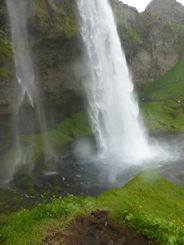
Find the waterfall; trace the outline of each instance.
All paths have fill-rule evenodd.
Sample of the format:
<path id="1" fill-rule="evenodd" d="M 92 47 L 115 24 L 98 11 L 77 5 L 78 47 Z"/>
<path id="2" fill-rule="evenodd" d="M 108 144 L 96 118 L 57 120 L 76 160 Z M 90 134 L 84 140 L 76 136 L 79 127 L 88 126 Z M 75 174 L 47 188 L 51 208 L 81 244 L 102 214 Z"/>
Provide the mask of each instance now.
<path id="1" fill-rule="evenodd" d="M 122 160 L 129 162 L 145 159 L 150 157 L 151 152 L 149 147 L 146 133 L 139 117 L 139 107 L 134 95 L 133 84 L 129 72 L 124 53 L 122 49 L 115 22 L 112 10 L 107 0 L 77 0 L 77 5 L 79 12 L 80 30 L 86 53 L 87 74 L 84 86 L 89 106 L 88 107 L 89 114 L 93 131 L 96 137 L 98 147 L 100 151 L 100 155 L 104 157 L 109 156 L 115 156 Z"/>
<path id="2" fill-rule="evenodd" d="M 14 128 L 14 143 L 16 151 L 15 155 L 15 159 L 13 159 L 13 164 L 11 164 L 11 176 L 13 175 L 19 165 L 23 165 L 29 163 L 29 168 L 33 168 L 33 156 L 35 150 L 33 146 L 27 147 L 28 150 L 26 152 L 21 143 L 20 134 L 32 134 L 36 131 L 42 133 L 46 131 L 45 115 L 40 100 L 40 96 L 38 88 L 35 81 L 35 75 L 29 45 L 30 47 L 27 30 L 27 14 L 28 16 L 27 7 L 28 3 L 24 0 L 6 0 L 9 13 L 11 29 L 12 44 L 14 55 L 15 69 L 16 73 L 17 87 L 15 91 L 16 95 L 14 99 L 14 118 L 13 122 Z M 48 147 L 48 141 L 47 136 L 43 136 L 42 143 L 44 148 L 47 149 Z"/>

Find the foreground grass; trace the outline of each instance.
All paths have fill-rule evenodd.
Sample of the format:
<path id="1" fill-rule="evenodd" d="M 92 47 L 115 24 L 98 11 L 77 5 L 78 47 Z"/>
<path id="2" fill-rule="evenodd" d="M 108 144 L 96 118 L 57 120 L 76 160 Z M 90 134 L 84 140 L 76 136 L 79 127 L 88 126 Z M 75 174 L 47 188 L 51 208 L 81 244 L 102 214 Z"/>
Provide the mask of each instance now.
<path id="1" fill-rule="evenodd" d="M 48 228 L 51 226 L 61 230 L 67 226 L 76 215 L 84 214 L 88 215 L 92 210 L 101 209 L 110 211 L 112 218 L 116 219 L 123 225 L 130 226 L 135 228 L 145 235 L 151 240 L 157 241 L 161 244 L 167 245 L 178 244 L 176 245 L 184 244 L 184 214 L 183 210 L 184 200 L 184 189 L 171 183 L 166 180 L 156 171 L 150 171 L 148 170 L 141 173 L 126 185 L 121 188 L 106 192 L 97 198 L 93 198 L 89 197 L 85 198 L 81 196 L 76 198 L 72 195 L 66 198 L 59 197 L 58 199 L 53 199 L 52 203 L 48 204 L 41 204 L 33 210 L 23 210 L 10 216 L 2 216 L 2 223 L 6 224 L 0 230 L 0 244 L 31 245 L 44 244 L 44 238 L 46 237 Z"/>
<path id="2" fill-rule="evenodd" d="M 184 68 L 183 70 L 184 64 L 184 60 L 181 60 L 176 66 L 163 76 L 156 81 L 149 83 L 145 83 L 140 85 L 141 91 L 139 95 L 141 99 L 140 107 L 142 112 L 145 123 L 148 128 L 150 132 L 160 131 L 167 132 L 184 132 L 184 123 L 183 125 L 184 117 Z"/>

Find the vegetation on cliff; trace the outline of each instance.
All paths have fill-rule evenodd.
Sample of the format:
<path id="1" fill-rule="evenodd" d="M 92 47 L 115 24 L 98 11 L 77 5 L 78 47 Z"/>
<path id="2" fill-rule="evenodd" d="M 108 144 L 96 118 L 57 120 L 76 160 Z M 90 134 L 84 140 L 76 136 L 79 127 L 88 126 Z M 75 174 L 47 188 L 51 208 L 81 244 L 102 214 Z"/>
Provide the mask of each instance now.
<path id="1" fill-rule="evenodd" d="M 7 34 L 4 30 L 0 29 L 0 80 L 4 80 L 12 76 L 12 72 L 8 69 L 7 64 L 12 61 L 12 52 L 10 42 L 7 36 Z"/>
<path id="2" fill-rule="evenodd" d="M 163 76 L 156 81 L 149 83 L 144 83 L 140 85 L 140 92 L 139 94 L 141 103 L 140 104 L 141 109 L 145 123 L 148 128 L 150 132 L 162 132 L 160 131 L 169 132 L 184 132 L 184 127 L 183 123 L 184 119 L 184 68 L 183 70 L 184 62 L 183 58 L 176 66 Z"/>
<path id="3" fill-rule="evenodd" d="M 67 38 L 65 39 L 69 39 L 76 35 L 77 30 L 76 19 L 75 21 L 74 10 L 74 4 L 75 4 L 73 0 L 66 1 L 62 1 L 56 0 L 52 2 L 53 6 L 48 4 L 49 1 L 43 0 L 37 0 L 35 3 L 34 12 L 35 10 L 35 28 L 48 37 L 56 37 L 61 36 Z"/>
<path id="4" fill-rule="evenodd" d="M 35 167 L 38 168 L 42 163 L 41 158 L 45 155 L 51 156 L 57 154 L 61 151 L 69 144 L 73 142 L 73 140 L 80 136 L 84 136 L 91 135 L 91 129 L 89 125 L 88 117 L 86 111 L 75 113 L 71 118 L 67 118 L 59 123 L 55 125 L 56 126 L 44 134 L 22 135 L 21 138 L 21 143 L 23 148 L 25 152 L 29 153 L 27 165 L 31 162 L 35 162 Z M 15 163 L 13 159 L 16 159 L 17 150 L 16 148 L 11 148 L 5 155 L 3 160 L 7 165 Z M 44 141 L 44 137 L 47 137 L 49 141 L 49 146 L 45 148 Z M 34 152 L 33 155 L 30 153 Z"/>

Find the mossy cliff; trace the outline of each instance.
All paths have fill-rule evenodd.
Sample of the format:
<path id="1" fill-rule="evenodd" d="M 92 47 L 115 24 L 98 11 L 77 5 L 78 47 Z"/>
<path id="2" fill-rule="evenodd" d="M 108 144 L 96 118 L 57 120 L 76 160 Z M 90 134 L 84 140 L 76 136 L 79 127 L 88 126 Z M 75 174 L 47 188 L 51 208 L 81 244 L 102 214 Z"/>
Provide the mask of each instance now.
<path id="1" fill-rule="evenodd" d="M 156 15 L 152 14 L 148 14 L 147 12 L 139 13 L 134 9 L 120 3 L 114 3 L 115 14 L 118 26 L 118 29 L 129 67 L 130 67 L 131 73 L 135 82 L 138 83 L 143 81 L 148 82 L 153 81 L 163 75 L 173 67 L 177 64 L 181 57 L 182 53 L 178 48 L 179 43 L 178 40 L 178 34 L 170 23 L 168 23 L 163 20 Z M 182 39 L 180 39 L 180 43 L 183 45 Z"/>
<path id="2" fill-rule="evenodd" d="M 82 66 L 82 52 L 81 41 L 79 37 L 79 30 L 77 16 L 77 10 L 75 1 L 71 0 L 67 1 L 51 0 L 37 0 L 27 4 L 29 15 L 28 28 L 29 36 L 36 72 L 38 82 L 41 88 L 42 94 L 47 102 L 51 102 L 59 104 L 63 103 L 61 95 L 68 91 L 73 91 L 73 96 L 81 94 L 81 83 L 85 76 Z M 180 20 L 168 23 L 167 18 L 161 18 L 156 12 L 149 10 L 155 7 L 150 6 L 144 13 L 138 13 L 136 9 L 128 6 L 117 0 L 111 1 L 120 36 L 133 77 L 136 82 L 143 82 L 153 81 L 163 75 L 175 66 L 179 61 L 183 55 L 184 38 L 183 37 L 183 23 L 180 15 Z M 3 56 L 9 57 L 9 46 L 10 32 L 7 25 L 8 13 L 3 0 L 2 1 L 0 20 L 3 26 L 4 36 L 2 42 L 5 38 L 6 47 L 3 46 Z M 5 78 L 9 78 L 13 70 L 8 68 L 9 62 L 4 62 L 1 71 L 1 83 L 3 87 L 7 86 L 7 99 L 8 93 L 11 89 L 9 85 L 2 82 Z M 164 0 L 168 9 L 172 8 L 166 2 L 170 0 Z M 179 5 L 174 1 L 172 1 L 174 5 Z M 179 8 L 183 9 L 181 4 Z M 168 10 L 168 17 L 170 12 Z M 177 6 L 176 10 L 179 11 Z"/>
<path id="3" fill-rule="evenodd" d="M 10 81 L 13 75 L 13 69 L 12 71 L 13 65 L 13 60 L 12 56 L 13 56 L 12 52 L 11 47 L 9 36 L 7 29 L 7 24 L 6 20 L 7 16 L 6 13 L 6 7 L 4 1 L 1 3 L 0 14 L 0 105 L 4 105 L 8 103 L 9 99 L 10 92 Z M 1 108 L 0 110 L 1 112 Z"/>
<path id="4" fill-rule="evenodd" d="M 32 39 L 34 59 L 36 70 L 38 76 L 37 78 L 44 96 L 45 103 L 49 103 L 60 104 L 65 103 L 65 100 L 70 100 L 80 93 L 81 89 L 80 86 L 80 76 L 76 77 L 75 70 L 75 64 L 80 60 L 81 54 L 81 49 L 78 37 L 78 27 L 75 13 L 76 11 L 75 1 L 71 0 L 67 1 L 57 1 L 59 0 L 51 1 L 42 0 L 40 1 L 35 1 L 35 5 L 33 7 L 34 17 L 30 25 L 30 32 Z"/>
<path id="5" fill-rule="evenodd" d="M 146 124 L 151 132 L 158 131 L 183 131 L 183 101 L 182 93 L 184 92 L 183 87 L 182 69 L 184 49 L 184 26 L 181 15 L 179 20 L 177 19 L 173 22 L 168 22 L 167 18 L 163 18 L 157 13 L 151 10 L 155 6 L 151 6 L 143 13 L 138 13 L 136 9 L 122 3 L 117 0 L 111 0 L 121 39 L 126 55 L 129 66 L 138 90 L 143 115 Z M 51 128 L 56 121 L 58 122 L 84 108 L 81 101 L 82 81 L 85 77 L 82 64 L 82 58 L 83 50 L 79 36 L 79 27 L 77 21 L 77 9 L 73 0 L 65 1 L 53 0 L 34 0 L 36 1 L 27 3 L 28 13 L 28 30 L 31 50 L 35 67 L 36 79 L 40 87 L 42 99 L 46 105 L 48 114 L 54 111 L 56 117 L 52 122 Z M 8 24 L 8 15 L 5 1 L 2 1 L 0 12 L 0 104 L 7 105 L 13 104 L 12 98 L 14 93 L 13 84 L 15 84 L 15 73 L 12 64 L 12 52 L 10 42 L 10 27 Z M 168 0 L 164 0 L 166 8 L 170 9 L 170 5 L 166 5 Z M 4 108 L 0 108 L 0 115 L 4 112 Z M 153 99 L 153 91 L 156 95 Z M 176 1 L 171 2 L 175 5 Z M 167 98 L 164 97 L 167 92 Z M 161 91 L 159 86 L 162 86 Z"/>
<path id="6" fill-rule="evenodd" d="M 79 64 L 82 60 L 82 52 L 81 41 L 78 37 L 78 33 L 77 12 L 75 4 L 72 0 L 67 2 L 61 0 L 59 5 L 57 1 L 43 1 L 36 2 L 34 24 L 32 29 L 36 34 L 34 44 L 35 58 L 36 66 L 40 74 L 39 79 L 45 91 L 52 97 L 56 98 L 60 102 L 58 91 L 64 91 L 69 88 L 79 95 L 81 92 L 81 82 L 85 75 Z M 134 81 L 138 83 L 145 82 L 154 81 L 174 67 L 180 60 L 183 56 L 183 48 L 184 43 L 183 34 L 183 23 L 179 22 L 169 23 L 154 12 L 146 11 L 142 13 L 138 13 L 136 9 L 128 6 L 117 0 L 111 1 L 120 36 L 126 56 Z M 52 78 L 52 86 L 50 81 Z M 167 7 L 167 0 L 165 0 Z"/>
<path id="7" fill-rule="evenodd" d="M 72 64 L 80 53 L 77 37 L 78 30 L 77 28 L 75 12 L 75 1 L 72 0 L 68 1 L 63 1 L 38 0 L 26 3 L 25 7 L 25 11 L 27 11 L 28 21 L 29 46 L 32 51 L 33 59 L 35 66 L 35 71 L 37 75 L 36 79 L 41 87 L 42 94 L 45 100 L 53 100 L 54 103 L 62 103 L 62 95 L 65 90 L 67 95 L 69 90 L 75 90 L 75 79 Z M 11 46 L 11 41 L 10 26 L 7 7 L 4 0 L 2 0 L 2 4 L 0 10 L 0 103 L 9 104 L 13 104 L 13 98 L 15 91 L 13 91 L 16 86 L 15 71 L 13 65 L 13 60 Z M 70 93 L 68 98 L 70 98 L 72 93 Z"/>
<path id="8" fill-rule="evenodd" d="M 150 132 L 184 132 L 184 92 L 184 60 L 182 59 L 176 66 L 163 76 L 157 80 L 151 83 L 143 83 L 139 85 L 140 107 L 146 124 Z"/>
<path id="9" fill-rule="evenodd" d="M 34 23 L 36 31 L 37 30 L 43 35 L 48 37 L 49 38 L 55 38 L 60 37 L 68 39 L 70 39 L 76 35 L 77 31 L 76 18 L 75 20 L 74 11 L 75 3 L 73 0 L 65 1 L 61 1 L 57 0 L 53 1 L 40 0 L 40 1 L 36 0 L 35 3 L 34 8 L 35 18 Z"/>

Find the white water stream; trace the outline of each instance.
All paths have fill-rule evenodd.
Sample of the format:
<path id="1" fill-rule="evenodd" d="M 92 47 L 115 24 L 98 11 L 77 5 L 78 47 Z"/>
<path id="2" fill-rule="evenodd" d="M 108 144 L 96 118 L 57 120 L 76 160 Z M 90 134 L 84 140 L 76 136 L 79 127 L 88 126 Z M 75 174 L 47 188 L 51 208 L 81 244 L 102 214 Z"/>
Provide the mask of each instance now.
<path id="1" fill-rule="evenodd" d="M 16 97 L 14 100 L 14 118 L 13 123 L 14 127 L 15 147 L 16 151 L 11 166 L 11 177 L 18 166 L 24 164 L 29 163 L 29 168 L 33 168 L 33 158 L 35 149 L 34 148 L 34 142 L 31 142 L 32 146 L 29 147 L 27 151 L 22 147 L 20 137 L 21 132 L 25 126 L 29 134 L 33 134 L 35 124 L 37 128 L 41 133 L 46 132 L 46 126 L 44 112 L 40 100 L 40 96 L 37 84 L 36 86 L 34 69 L 31 57 L 30 48 L 30 43 L 28 38 L 27 27 L 27 18 L 28 14 L 27 9 L 27 2 L 23 0 L 6 0 L 9 13 L 11 29 L 12 44 L 14 55 L 15 66 L 17 82 L 18 86 L 17 88 L 18 92 L 15 90 Z M 48 148 L 48 141 L 47 136 L 43 135 L 43 146 L 45 149 Z"/>
<path id="2" fill-rule="evenodd" d="M 127 162 L 134 162 L 148 158 L 150 158 L 152 154 L 143 125 L 140 121 L 138 104 L 134 96 L 133 85 L 129 72 L 124 53 L 122 49 L 115 22 L 112 10 L 108 1 L 109 0 L 77 0 L 80 17 L 81 34 L 86 51 L 88 71 L 84 86 L 89 104 L 89 108 L 88 109 L 91 120 L 92 128 L 96 136 L 97 142 L 102 157 L 115 156 Z"/>

